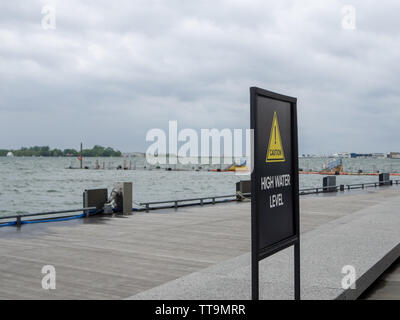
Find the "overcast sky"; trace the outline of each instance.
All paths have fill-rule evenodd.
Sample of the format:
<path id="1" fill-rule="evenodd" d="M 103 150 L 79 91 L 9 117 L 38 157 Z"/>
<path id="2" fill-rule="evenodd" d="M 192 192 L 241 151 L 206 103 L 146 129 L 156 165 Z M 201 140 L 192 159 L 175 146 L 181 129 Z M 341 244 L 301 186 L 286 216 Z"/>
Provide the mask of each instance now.
<path id="1" fill-rule="evenodd" d="M 150 128 L 166 128 L 169 120 L 177 120 L 179 128 L 249 128 L 249 87 L 256 86 L 298 98 L 299 141 L 300 153 L 327 153 L 339 151 L 370 152 L 400 151 L 400 38 L 400 2 L 395 0 L 324 1 L 208 0 L 204 1 L 172 0 L 159 1 L 145 0 L 114 1 L 106 0 L 80 1 L 76 0 L 42 1 L 13 0 L 0 2 L 0 148 L 18 148 L 22 146 L 43 145 L 78 148 L 81 141 L 88 147 L 98 144 L 111 146 L 124 151 L 145 151 L 151 143 L 145 141 L 146 133 Z M 356 8 L 356 30 L 344 29 L 342 25 L 342 8 L 346 4 Z M 42 7 L 47 4 L 56 8 L 56 29 L 43 29 L 42 24 Z"/>

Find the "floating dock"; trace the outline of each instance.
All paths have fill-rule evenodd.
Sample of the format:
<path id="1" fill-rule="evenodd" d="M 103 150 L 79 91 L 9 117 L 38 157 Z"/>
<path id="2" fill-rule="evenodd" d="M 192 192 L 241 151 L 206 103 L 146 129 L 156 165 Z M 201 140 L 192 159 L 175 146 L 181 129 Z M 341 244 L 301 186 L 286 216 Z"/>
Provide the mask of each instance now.
<path id="1" fill-rule="evenodd" d="M 157 210 L 126 217 L 96 217 L 59 223 L 33 225 L 28 228 L 7 227 L 0 230 L 0 299 L 141 299 L 146 298 L 169 299 L 250 299 L 250 202 L 232 202 L 223 204 Z M 399 257 L 400 229 L 400 217 L 398 210 L 400 203 L 400 188 L 396 186 L 387 186 L 359 191 L 348 191 L 305 196 L 301 198 L 302 266 L 302 299 L 354 299 L 385 271 Z M 261 267 L 261 299 L 293 299 L 292 285 L 293 267 L 288 249 L 264 261 Z M 353 263 L 357 270 L 357 290 L 341 290 L 342 266 Z M 56 272 L 56 290 L 43 290 L 41 286 L 42 276 L 41 270 L 44 265 L 54 265 Z M 279 279 L 273 272 L 279 268 Z"/>

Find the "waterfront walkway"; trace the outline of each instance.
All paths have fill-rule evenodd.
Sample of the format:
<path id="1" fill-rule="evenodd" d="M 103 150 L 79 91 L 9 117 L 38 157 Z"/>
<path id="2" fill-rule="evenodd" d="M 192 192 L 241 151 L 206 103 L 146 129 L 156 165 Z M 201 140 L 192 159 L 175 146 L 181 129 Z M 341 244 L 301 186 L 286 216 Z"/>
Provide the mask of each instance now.
<path id="1" fill-rule="evenodd" d="M 74 221 L 23 226 L 20 230 L 14 227 L 0 228 L 0 299 L 124 299 L 144 292 L 174 280 L 205 269 L 250 252 L 250 203 L 235 203 L 180 208 L 176 211 L 172 210 L 161 210 L 115 218 L 106 217 L 92 218 Z M 400 203 L 400 188 L 393 186 L 366 190 L 301 197 L 301 233 L 306 235 L 323 226 L 329 227 L 329 223 L 375 207 L 383 206 L 387 203 Z M 52 265 L 56 268 L 57 282 L 56 290 L 43 290 L 41 286 L 42 277 L 41 270 L 44 265 Z M 379 237 L 379 233 L 370 236 Z"/>

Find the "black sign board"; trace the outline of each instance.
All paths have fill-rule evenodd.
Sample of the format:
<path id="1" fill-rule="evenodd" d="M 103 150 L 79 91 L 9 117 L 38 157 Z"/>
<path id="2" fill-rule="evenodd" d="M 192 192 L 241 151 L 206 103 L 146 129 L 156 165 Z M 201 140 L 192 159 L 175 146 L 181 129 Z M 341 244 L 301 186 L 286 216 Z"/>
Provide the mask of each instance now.
<path id="1" fill-rule="evenodd" d="M 254 134 L 253 149 L 253 169 L 251 178 L 252 202 L 252 299 L 258 299 L 259 293 L 259 272 L 258 267 L 259 261 L 279 251 L 294 245 L 295 259 L 295 299 L 300 299 L 300 266 L 299 211 L 298 145 L 297 130 L 297 99 L 267 91 L 253 86 L 250 90 L 251 100 L 251 128 Z"/>

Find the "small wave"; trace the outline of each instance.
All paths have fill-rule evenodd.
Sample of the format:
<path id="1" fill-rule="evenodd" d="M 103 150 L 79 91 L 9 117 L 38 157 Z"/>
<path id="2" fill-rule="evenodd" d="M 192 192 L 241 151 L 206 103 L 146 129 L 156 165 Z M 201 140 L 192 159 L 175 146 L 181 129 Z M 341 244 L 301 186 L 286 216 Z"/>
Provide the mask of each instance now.
<path id="1" fill-rule="evenodd" d="M 49 190 L 45 191 L 48 193 L 56 193 L 59 191 L 51 189 Z"/>

